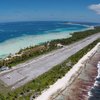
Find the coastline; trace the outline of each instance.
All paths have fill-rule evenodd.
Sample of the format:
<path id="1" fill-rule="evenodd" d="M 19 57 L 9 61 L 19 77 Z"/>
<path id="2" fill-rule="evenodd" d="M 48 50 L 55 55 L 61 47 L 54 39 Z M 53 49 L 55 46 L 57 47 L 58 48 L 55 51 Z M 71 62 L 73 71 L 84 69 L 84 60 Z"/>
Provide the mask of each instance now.
<path id="1" fill-rule="evenodd" d="M 8 91 L 8 88 L 6 87 L 7 88 L 3 87 L 3 88 L 1 87 L 2 92 L 1 93 L 5 92 L 3 91 L 7 92 L 7 91 L 11 93 L 9 94 L 11 95 L 6 94 L 5 96 L 7 96 L 9 98 L 15 98 L 15 96 L 20 99 L 21 98 L 27 98 L 29 100 L 31 93 L 34 94 L 33 98 L 40 94 L 42 91 L 43 90 L 47 88 L 51 85 L 52 85 L 52 81 L 54 83 L 60 78 L 64 76 L 62 75 L 65 75 L 72 67 L 69 68 L 68 65 L 66 68 L 66 62 L 70 60 L 73 62 L 73 60 L 75 60 L 74 65 L 76 61 L 76 64 L 80 58 L 91 49 L 100 41 L 100 39 L 98 39 L 97 40 L 93 42 L 94 41 L 90 41 L 90 43 L 92 44 L 88 45 L 90 37 L 87 37 L 88 42 L 85 42 L 83 39 L 83 45 L 84 43 L 89 46 L 87 46 L 81 50 L 77 53 L 72 56 L 66 61 L 65 61 L 60 64 L 57 64 L 59 65 L 53 67 L 52 69 L 40 76 L 30 82 L 19 88 L 13 91 L 11 91 L 11 89 Z M 20 70 L 20 71 L 24 68 L 26 67 L 24 65 L 22 69 L 21 66 L 19 66 L 18 70 Z M 5 73 L 3 73 L 0 75 L 2 78 L 2 75 L 9 74 L 9 73 L 9 72 Z M 29 67 L 26 66 L 27 70 L 26 71 L 29 69 L 30 69 L 31 66 Z M 14 76 L 15 74 L 17 70 L 15 66 L 14 69 L 16 69 L 15 73 L 14 72 Z M 38 84 L 41 80 L 41 84 L 40 85 Z M 94 35 L 91 39 L 94 39 Z M 14 71 L 12 70 L 10 73 L 10 74 Z M 68 50 L 68 46 L 66 49 Z M 78 49 L 74 49 L 74 51 L 76 50 Z M 23 75 L 21 73 L 21 72 L 19 74 Z M 40 67 L 38 68 L 41 68 L 41 64 Z M 77 44 L 77 43 L 78 42 L 74 43 Z M 82 43 L 81 41 L 80 45 Z M 76 45 L 75 48 L 77 48 Z M 78 48 L 80 47 L 79 45 Z M 63 47 L 62 50 L 64 49 Z M 98 36 L 96 37 L 98 38 Z M 67 54 L 69 54 L 68 52 Z M 62 66 L 63 64 L 63 68 Z M 19 69 L 21 68 L 21 70 Z M 28 72 L 30 72 L 29 70 Z M 61 70 L 61 74 L 60 72 Z M 5 90 L 3 89 L 5 88 Z M 47 57 L 46 58 L 47 60 Z M 43 63 L 43 60 L 42 61 Z M 32 67 L 33 69 L 33 66 Z M 40 71 L 41 73 L 41 70 Z"/>
<path id="2" fill-rule="evenodd" d="M 76 30 L 77 31 L 73 30 L 75 31 L 72 30 L 68 31 L 68 30 L 57 33 L 55 33 L 49 34 L 51 33 L 40 35 L 36 35 L 38 36 L 32 35 L 28 36 L 26 35 L 22 37 L 11 39 L 6 41 L 2 43 L 0 43 L 0 49 L 1 51 L 0 50 L 1 58 L 5 59 L 3 58 L 6 58 L 10 54 L 14 55 L 15 53 L 19 52 L 20 49 L 22 49 L 26 48 L 30 46 L 41 45 L 39 44 L 54 40 L 58 39 L 62 39 L 71 37 L 71 33 L 72 34 L 76 32 L 79 32 L 88 30 L 92 29 L 92 27 L 88 25 L 88 26 L 85 25 L 86 28 L 87 27 L 86 29 Z M 82 26 L 84 26 L 84 25 L 80 24 Z M 3 48 L 3 52 L 2 50 Z"/>
<path id="3" fill-rule="evenodd" d="M 99 27 L 94 27 L 94 30 L 92 26 L 91 29 L 92 30 L 88 30 L 79 32 L 74 32 L 74 33 L 70 35 L 72 36 L 68 38 L 60 39 L 52 40 L 52 41 L 41 44 L 36 46 L 32 46 L 22 49 L 17 53 L 13 55 L 12 54 L 8 56 L 8 57 L 3 60 L 0 61 L 0 66 L 4 66 L 4 65 L 9 67 L 11 68 L 12 66 L 16 66 L 16 65 L 24 62 L 33 58 L 37 57 L 37 56 L 45 54 L 54 50 L 56 50 L 62 47 L 58 47 L 58 43 L 59 44 L 63 46 L 65 46 L 78 41 L 92 35 L 97 33 L 100 32 L 100 27 L 98 26 Z"/>
<path id="4" fill-rule="evenodd" d="M 99 43 L 90 51 L 82 58 L 81 58 L 77 64 L 73 66 L 73 67 L 63 78 L 58 80 L 57 82 L 50 86 L 50 88 L 42 93 L 40 96 L 35 99 L 36 100 L 40 100 L 40 98 L 43 98 L 43 100 L 58 100 L 62 98 L 65 98 L 69 100 L 73 100 L 73 97 L 76 96 L 78 97 L 74 99 L 77 100 L 79 100 L 78 95 L 79 97 L 79 94 L 75 95 L 74 96 L 74 92 L 71 92 L 71 84 L 75 84 L 73 83 L 77 80 L 76 78 L 80 75 L 82 75 L 83 68 L 84 70 L 85 68 L 87 63 L 96 53 L 98 49 L 99 47 L 100 49 L 100 43 Z M 72 87 L 74 87 L 74 89 L 80 88 L 76 85 L 80 84 L 78 83 Z M 65 93 L 62 91 L 65 91 L 66 88 L 66 90 L 65 94 L 62 94 L 62 92 Z M 84 100 L 87 100 L 86 97 L 82 96 L 84 97 Z M 84 75 L 80 77 L 84 77 L 86 78 L 86 76 L 85 76 Z M 84 94 L 85 93 L 81 94 L 81 96 L 84 95 Z M 85 94 L 86 96 L 88 97 L 89 96 Z M 93 84 L 94 80 L 93 82 L 90 84 Z M 97 72 L 95 71 L 94 71 L 95 73 Z M 75 92 L 78 93 L 78 91 Z M 88 77 L 90 76 L 87 76 L 87 78 Z M 87 93 L 89 90 L 88 88 L 88 90 Z M 93 69 L 92 70 L 93 72 Z M 95 75 L 96 77 L 96 74 Z"/>

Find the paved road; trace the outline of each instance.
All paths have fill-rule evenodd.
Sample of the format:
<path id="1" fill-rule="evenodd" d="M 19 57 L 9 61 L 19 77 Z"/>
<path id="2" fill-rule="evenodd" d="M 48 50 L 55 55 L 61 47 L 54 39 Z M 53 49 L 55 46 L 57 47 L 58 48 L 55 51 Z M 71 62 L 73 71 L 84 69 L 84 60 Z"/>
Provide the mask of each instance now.
<path id="1" fill-rule="evenodd" d="M 64 47 L 60 49 L 57 50 L 45 55 L 39 57 L 34 59 L 22 64 L 18 65 L 14 68 L 13 69 L 6 72 L 0 74 L 0 80 L 2 80 L 5 84 L 7 86 L 12 86 L 12 89 L 19 87 L 24 84 L 35 78 L 44 73 L 50 69 L 54 66 L 60 63 L 66 59 L 80 50 L 98 38 L 100 38 L 100 33 L 93 35 L 84 39 L 80 41 Z"/>

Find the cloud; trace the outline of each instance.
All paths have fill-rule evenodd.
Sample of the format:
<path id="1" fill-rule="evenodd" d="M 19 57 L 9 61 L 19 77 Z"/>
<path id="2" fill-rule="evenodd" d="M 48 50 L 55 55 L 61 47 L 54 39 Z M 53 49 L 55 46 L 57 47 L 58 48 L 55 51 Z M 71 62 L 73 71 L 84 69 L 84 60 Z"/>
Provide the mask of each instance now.
<path id="1" fill-rule="evenodd" d="M 100 3 L 98 4 L 93 4 L 89 6 L 89 10 L 90 9 L 94 11 L 98 14 L 100 14 Z"/>

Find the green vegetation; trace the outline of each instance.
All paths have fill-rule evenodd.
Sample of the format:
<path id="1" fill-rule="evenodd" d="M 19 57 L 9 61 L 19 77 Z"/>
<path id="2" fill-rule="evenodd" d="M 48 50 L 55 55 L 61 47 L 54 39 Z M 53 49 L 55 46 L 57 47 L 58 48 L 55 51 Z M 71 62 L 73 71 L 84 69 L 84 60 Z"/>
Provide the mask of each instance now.
<path id="1" fill-rule="evenodd" d="M 96 27 L 94 29 L 90 30 L 88 30 L 80 32 L 76 32 L 70 35 L 73 35 L 69 38 L 63 39 L 54 40 L 50 42 L 57 43 L 61 43 L 63 45 L 67 45 L 80 40 L 85 38 L 89 36 L 97 33 L 100 32 L 100 26 Z"/>
<path id="2" fill-rule="evenodd" d="M 57 44 L 60 43 L 63 45 L 67 45 L 80 40 L 86 38 L 86 37 L 97 33 L 100 32 L 100 27 L 95 27 L 94 30 L 89 30 L 82 32 L 77 32 L 73 33 L 71 37 L 70 38 L 62 39 L 53 40 L 53 41 L 41 44 L 42 45 L 35 46 L 31 46 L 24 49 L 21 49 L 17 54 L 16 52 L 16 56 L 12 56 L 11 53 L 8 58 L 10 59 L 7 60 L 1 60 L 0 62 L 0 66 L 4 66 L 3 65 L 11 67 L 23 62 L 24 62 L 40 55 L 44 54 L 53 50 L 58 49 Z"/>
<path id="3" fill-rule="evenodd" d="M 72 67 L 73 65 L 77 63 L 79 59 L 89 51 L 99 42 L 100 42 L 100 39 L 98 39 L 92 43 L 91 44 L 87 46 L 83 49 L 78 52 L 70 57 L 66 60 L 60 64 L 52 68 L 52 69 L 38 77 L 30 82 L 19 88 L 11 92 L 9 92 L 6 94 L 2 93 L 2 96 L 0 96 L 1 97 L 3 97 L 0 100 L 22 100 L 26 99 L 24 100 L 29 100 L 29 99 L 32 94 L 34 99 L 37 95 L 41 94 L 42 91 L 47 88 L 51 85 L 55 83 L 58 79 L 63 77 Z M 70 61 L 70 65 L 68 64 Z"/>

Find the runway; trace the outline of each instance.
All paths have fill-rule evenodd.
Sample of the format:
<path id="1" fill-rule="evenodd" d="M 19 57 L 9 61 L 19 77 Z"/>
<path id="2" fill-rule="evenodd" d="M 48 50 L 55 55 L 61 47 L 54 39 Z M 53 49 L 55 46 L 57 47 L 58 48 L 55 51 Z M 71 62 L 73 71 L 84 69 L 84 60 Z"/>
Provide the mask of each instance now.
<path id="1" fill-rule="evenodd" d="M 5 86 L 11 86 L 13 90 L 14 89 L 17 88 L 32 80 L 33 79 L 34 79 L 40 75 L 46 72 L 52 68 L 56 65 L 59 64 L 77 52 L 91 43 L 97 39 L 100 38 L 100 33 L 94 35 L 92 35 L 80 41 L 74 43 L 70 45 L 65 46 L 62 48 L 49 53 L 38 57 L 26 62 L 22 64 L 20 64 L 16 66 L 10 70 L 5 72 L 2 72 L 0 75 L 0 80 L 2 80 L 5 84 Z"/>

